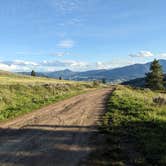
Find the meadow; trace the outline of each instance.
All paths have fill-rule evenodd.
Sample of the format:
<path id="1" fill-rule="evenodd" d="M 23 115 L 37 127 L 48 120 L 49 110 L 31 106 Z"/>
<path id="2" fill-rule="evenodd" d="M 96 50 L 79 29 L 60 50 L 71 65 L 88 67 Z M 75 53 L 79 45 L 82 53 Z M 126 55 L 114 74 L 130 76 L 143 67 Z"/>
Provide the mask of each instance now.
<path id="1" fill-rule="evenodd" d="M 26 76 L 13 74 L 9 72 L 0 71 L 0 121 L 2 121 L 13 118 L 15 117 L 31 111 L 42 107 L 55 102 L 71 97 L 96 88 L 100 86 L 97 85 L 92 84 L 94 83 L 82 82 L 78 82 L 61 80 L 51 79 L 52 78 L 36 77 Z"/>
<path id="2" fill-rule="evenodd" d="M 155 92 L 148 89 L 144 89 L 134 88 L 122 86 L 117 86 L 116 89 L 111 96 L 108 102 L 108 110 L 103 119 L 103 124 L 101 127 L 102 131 L 107 134 L 106 143 L 106 147 L 103 151 L 103 155 L 105 159 L 105 166 L 109 163 L 113 165 L 132 165 L 155 166 L 166 166 L 166 92 Z"/>

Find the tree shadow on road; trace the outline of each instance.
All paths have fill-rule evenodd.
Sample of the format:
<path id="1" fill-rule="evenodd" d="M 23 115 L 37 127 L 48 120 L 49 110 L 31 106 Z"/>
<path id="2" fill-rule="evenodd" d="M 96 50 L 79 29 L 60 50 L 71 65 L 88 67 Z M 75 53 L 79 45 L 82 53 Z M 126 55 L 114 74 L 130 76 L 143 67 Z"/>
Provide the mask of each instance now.
<path id="1" fill-rule="evenodd" d="M 95 148 L 92 141 L 90 141 L 90 137 L 97 134 L 96 126 L 78 126 L 72 125 L 74 126 L 42 125 L 30 125 L 22 129 L 0 129 L 0 165 L 11 165 L 38 166 L 38 165 L 42 166 L 65 165 L 71 165 L 75 164 Z"/>

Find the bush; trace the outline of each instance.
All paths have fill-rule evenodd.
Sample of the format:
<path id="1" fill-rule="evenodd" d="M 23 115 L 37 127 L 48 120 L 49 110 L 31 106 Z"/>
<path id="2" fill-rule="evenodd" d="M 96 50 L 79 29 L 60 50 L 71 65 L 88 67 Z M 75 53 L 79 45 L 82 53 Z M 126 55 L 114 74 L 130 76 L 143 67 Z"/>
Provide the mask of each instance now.
<path id="1" fill-rule="evenodd" d="M 100 84 L 101 83 L 97 80 L 94 80 L 93 83 L 93 87 L 98 87 Z"/>
<path id="2" fill-rule="evenodd" d="M 162 105 L 166 105 L 166 98 L 160 96 L 158 97 L 153 98 L 153 102 L 161 106 Z"/>

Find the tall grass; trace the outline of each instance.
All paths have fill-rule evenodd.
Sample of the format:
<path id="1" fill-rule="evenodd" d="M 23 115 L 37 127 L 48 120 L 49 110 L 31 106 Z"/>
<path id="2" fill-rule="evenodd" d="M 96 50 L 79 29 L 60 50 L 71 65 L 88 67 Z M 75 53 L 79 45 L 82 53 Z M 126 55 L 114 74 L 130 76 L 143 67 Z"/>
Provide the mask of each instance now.
<path id="1" fill-rule="evenodd" d="M 103 125 L 105 130 L 110 134 L 110 139 L 108 142 L 110 146 L 119 147 L 119 150 L 115 158 L 109 157 L 115 162 L 120 161 L 122 165 L 129 163 L 133 165 L 141 165 L 166 166 L 166 105 L 156 102 L 155 98 L 162 98 L 163 102 L 166 98 L 166 93 L 153 92 L 147 89 L 134 89 L 129 87 L 119 86 L 113 93 L 109 101 L 108 107 L 108 111 L 104 117 Z"/>
<path id="2" fill-rule="evenodd" d="M 4 73 L 0 75 L 0 121 L 16 117 L 16 116 L 29 112 L 33 110 L 57 101 L 76 95 L 88 90 L 94 88 L 92 83 L 80 82 L 69 81 L 59 80 L 44 78 L 35 77 L 23 76 L 16 75 L 8 73 Z"/>

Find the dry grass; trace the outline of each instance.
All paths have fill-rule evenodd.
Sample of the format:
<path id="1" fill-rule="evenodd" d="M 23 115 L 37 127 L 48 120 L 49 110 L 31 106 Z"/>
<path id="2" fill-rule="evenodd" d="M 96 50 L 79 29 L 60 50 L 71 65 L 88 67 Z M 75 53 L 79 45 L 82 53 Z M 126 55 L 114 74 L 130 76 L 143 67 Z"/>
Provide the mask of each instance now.
<path id="1" fill-rule="evenodd" d="M 101 86 L 99 85 L 100 86 L 94 88 L 93 83 L 87 82 L 79 82 L 60 80 L 48 78 L 40 77 L 35 77 L 19 75 L 13 74 L 8 72 L 4 72 L 0 71 L 0 121 L 15 117 L 17 116 L 41 107 L 66 98 L 82 93 L 86 91 L 92 90 Z"/>

